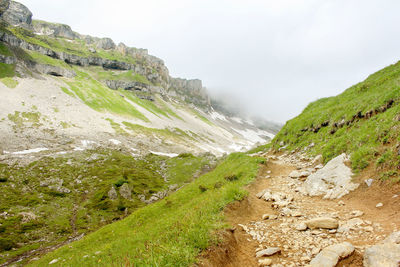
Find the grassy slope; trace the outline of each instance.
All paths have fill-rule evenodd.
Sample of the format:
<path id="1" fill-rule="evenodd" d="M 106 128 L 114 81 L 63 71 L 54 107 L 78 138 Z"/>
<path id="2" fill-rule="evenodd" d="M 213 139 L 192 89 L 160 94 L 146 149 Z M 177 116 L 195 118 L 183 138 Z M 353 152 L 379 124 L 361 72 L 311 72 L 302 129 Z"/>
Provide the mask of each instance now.
<path id="1" fill-rule="evenodd" d="M 394 119 L 400 112 L 400 63 L 396 63 L 381 70 L 371 75 L 364 81 L 351 87 L 338 96 L 320 99 L 308 105 L 300 115 L 286 123 L 273 141 L 274 147 L 278 148 L 281 141 L 284 141 L 287 146 L 287 150 L 302 149 L 315 142 L 314 147 L 309 150 L 310 155 L 322 154 L 325 162 L 344 152 L 351 154 L 353 170 L 359 171 L 371 164 L 376 164 L 378 168 L 393 169 L 400 163 L 395 146 L 399 141 L 399 122 Z M 395 100 L 394 105 L 385 112 L 376 115 L 369 119 L 364 118 L 356 121 L 350 125 L 346 125 L 333 134 L 330 133 L 335 122 L 339 122 L 343 119 L 346 121 L 351 120 L 352 116 L 360 112 L 364 114 L 370 110 L 380 108 L 390 100 Z M 329 120 L 329 126 L 323 128 L 317 133 L 309 131 L 301 132 L 304 128 L 318 125 Z M 391 170 L 394 179 L 398 179 L 398 175 Z"/>
<path id="2" fill-rule="evenodd" d="M 171 184 L 181 185 L 192 180 L 195 175 L 208 163 L 207 159 L 186 154 L 175 158 L 171 158 L 154 155 L 149 155 L 142 159 L 136 159 L 120 152 L 104 150 L 84 152 L 57 158 L 45 158 L 24 167 L 0 165 L 0 213 L 7 211 L 11 215 L 6 218 L 0 216 L 0 265 L 5 260 L 29 250 L 58 243 L 72 236 L 93 231 L 102 226 L 124 217 L 126 207 L 129 213 L 145 205 L 138 198 L 138 194 L 143 194 L 148 198 L 155 192 L 166 189 Z M 117 200 L 110 200 L 107 193 L 113 186 L 117 190 L 124 183 L 128 184 L 132 190 L 132 200 L 126 200 L 119 195 Z M 48 186 L 40 186 L 40 182 L 47 181 L 52 186 L 52 179 L 62 179 L 64 187 L 71 189 L 71 193 L 60 193 Z M 32 212 L 39 217 L 25 223 L 19 212 Z M 170 177 L 172 173 L 175 176 L 166 183 L 163 177 Z"/>
<path id="3" fill-rule="evenodd" d="M 63 247 L 37 261 L 32 263 L 33 266 L 44 266 L 54 259 L 58 259 L 54 266 L 187 266 L 195 262 L 195 258 L 201 250 L 209 246 L 211 242 L 216 242 L 215 238 L 212 234 L 213 230 L 225 227 L 221 211 L 228 203 L 241 198 L 247 193 L 241 187 L 249 183 L 256 175 L 260 159 L 249 157 L 243 154 L 231 154 L 213 171 L 202 176 L 172 195 L 163 200 L 138 210 L 124 220 L 107 226 L 75 243 Z M 230 181 L 224 178 L 228 176 L 237 177 L 237 180 Z"/>

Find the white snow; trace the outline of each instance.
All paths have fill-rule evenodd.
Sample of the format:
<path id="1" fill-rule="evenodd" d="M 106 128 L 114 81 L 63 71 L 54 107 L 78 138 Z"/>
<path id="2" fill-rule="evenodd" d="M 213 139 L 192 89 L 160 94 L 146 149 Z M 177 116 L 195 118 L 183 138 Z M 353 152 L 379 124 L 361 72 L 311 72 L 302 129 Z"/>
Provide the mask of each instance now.
<path id="1" fill-rule="evenodd" d="M 172 153 L 168 153 L 158 152 L 152 151 L 150 150 L 151 153 L 156 155 L 165 156 L 173 158 L 174 157 L 176 157 L 180 154 Z"/>
<path id="2" fill-rule="evenodd" d="M 14 152 L 11 154 L 18 155 L 22 155 L 26 154 L 37 153 L 42 151 L 46 151 L 49 149 L 47 148 L 36 148 L 34 149 L 24 150 L 22 151 Z"/>
<path id="3" fill-rule="evenodd" d="M 231 128 L 235 131 L 240 134 L 248 140 L 254 143 L 261 142 L 265 142 L 266 140 L 260 136 L 267 136 L 271 138 L 271 140 L 274 136 L 274 135 L 268 132 L 261 130 L 255 131 L 250 129 L 242 130 Z"/>
<path id="4" fill-rule="evenodd" d="M 81 140 L 81 142 L 83 146 L 84 147 L 88 147 L 89 145 L 96 144 L 96 142 L 88 140 Z"/>
<path id="5" fill-rule="evenodd" d="M 240 124 L 244 123 L 243 122 L 241 118 L 235 117 L 231 117 L 231 121 L 232 120 Z"/>
<path id="6" fill-rule="evenodd" d="M 113 143 L 115 145 L 120 145 L 121 143 L 121 141 L 114 139 L 109 139 L 109 142 Z"/>
<path id="7" fill-rule="evenodd" d="M 80 147 L 76 147 L 72 150 L 77 151 L 84 151 L 85 149 Z"/>
<path id="8" fill-rule="evenodd" d="M 226 117 L 223 115 L 215 111 L 214 111 L 210 113 L 210 117 L 211 116 L 213 120 L 217 120 L 217 119 L 225 121 L 227 121 Z"/>
<path id="9" fill-rule="evenodd" d="M 67 154 L 67 152 L 66 151 L 62 151 L 60 152 L 55 153 L 61 155 Z"/>

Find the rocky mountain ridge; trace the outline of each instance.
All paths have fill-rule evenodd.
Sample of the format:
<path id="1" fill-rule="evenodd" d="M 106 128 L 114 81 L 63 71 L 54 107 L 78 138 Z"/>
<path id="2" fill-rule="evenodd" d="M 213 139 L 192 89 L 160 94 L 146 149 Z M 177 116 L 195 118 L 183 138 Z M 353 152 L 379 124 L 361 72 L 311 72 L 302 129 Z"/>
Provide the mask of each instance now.
<path id="1" fill-rule="evenodd" d="M 11 46 L 34 51 L 53 58 L 62 60 L 68 64 L 83 66 L 100 66 L 106 69 L 117 70 L 133 70 L 134 72 L 144 76 L 153 84 L 151 91 L 165 94 L 171 97 L 178 97 L 182 91 L 185 95 L 184 100 L 199 105 L 206 109 L 210 108 L 210 99 L 201 81 L 197 79 L 189 80 L 171 77 L 167 68 L 162 60 L 154 56 L 148 54 L 147 49 L 140 49 L 129 47 L 122 43 L 116 45 L 112 39 L 108 38 L 100 38 L 87 35 L 82 35 L 73 31 L 70 26 L 63 24 L 45 22 L 45 21 L 32 20 L 32 14 L 26 6 L 14 1 L 2 0 L 1 6 L 4 10 L 0 16 L 0 20 L 11 26 L 16 27 L 26 36 L 33 34 L 55 38 L 63 38 L 67 40 L 76 40 L 88 52 L 86 56 L 82 56 L 74 52 L 70 53 L 65 51 L 56 51 L 52 48 L 29 42 L 16 36 L 12 33 L 4 30 L 0 31 L 0 41 L 7 43 Z M 57 68 L 44 68 L 40 67 L 35 69 L 48 74 L 71 77 L 76 75 L 72 72 L 66 72 Z M 108 51 L 111 53 L 118 53 L 124 57 L 128 58 L 128 60 L 116 60 L 104 59 L 97 53 L 97 49 Z M 15 61 L 11 58 L 5 58 L 0 61 L 4 63 Z"/>

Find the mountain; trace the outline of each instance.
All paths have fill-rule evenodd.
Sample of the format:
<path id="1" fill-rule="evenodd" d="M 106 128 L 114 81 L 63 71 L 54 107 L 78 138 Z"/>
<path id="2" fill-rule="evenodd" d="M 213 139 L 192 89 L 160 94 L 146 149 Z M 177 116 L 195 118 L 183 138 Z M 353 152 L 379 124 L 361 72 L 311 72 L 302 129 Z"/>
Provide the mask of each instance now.
<path id="1" fill-rule="evenodd" d="M 52 250 L 76 240 L 106 225 L 124 218 L 189 186 L 198 190 L 197 179 L 216 168 L 217 172 L 209 176 L 209 183 L 222 190 L 228 189 L 223 197 L 224 202 L 236 199 L 239 183 L 233 187 L 223 178 L 233 174 L 249 178 L 256 172 L 257 161 L 244 155 L 216 158 L 235 151 L 243 151 L 272 139 L 277 129 L 261 128 L 246 118 L 233 117 L 227 112 L 215 109 L 201 80 L 190 80 L 171 77 L 163 60 L 149 54 L 147 50 L 114 43 L 110 38 L 99 38 L 74 32 L 68 25 L 35 20 L 27 7 L 15 1 L 0 0 L 0 143 L 0 265 L 23 264 Z M 218 211 L 214 203 L 203 208 L 214 208 L 214 217 Z M 227 162 L 224 168 L 215 167 L 222 162 Z M 184 199 L 202 198 L 201 194 Z M 212 199 L 222 197 L 216 193 Z"/>
<path id="2" fill-rule="evenodd" d="M 122 43 L 116 44 L 109 38 L 99 38 L 74 32 L 68 25 L 32 20 L 32 14 L 28 8 L 17 2 L 3 0 L 0 31 L 1 93 L 4 108 L 1 112 L 1 134 L 8 137 L 0 141 L 0 147 L 5 154 L 34 149 L 48 150 L 54 152 L 85 148 L 88 144 L 106 146 L 112 146 L 117 143 L 124 147 L 137 149 L 139 154 L 145 154 L 150 151 L 178 154 L 182 152 L 191 152 L 196 153 L 211 152 L 217 155 L 248 149 L 256 144 L 270 140 L 274 135 L 274 130 L 262 130 L 250 122 L 234 119 L 213 109 L 206 89 L 198 79 L 190 80 L 171 77 L 167 68 L 162 60 L 149 54 L 147 50 L 129 47 Z M 116 143 L 110 139 L 118 139 Z"/>

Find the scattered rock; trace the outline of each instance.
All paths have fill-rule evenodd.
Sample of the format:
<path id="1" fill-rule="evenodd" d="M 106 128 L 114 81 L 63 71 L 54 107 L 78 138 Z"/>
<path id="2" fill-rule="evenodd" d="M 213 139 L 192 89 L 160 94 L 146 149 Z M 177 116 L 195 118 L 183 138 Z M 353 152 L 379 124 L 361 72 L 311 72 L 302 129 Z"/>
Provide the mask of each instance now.
<path id="1" fill-rule="evenodd" d="M 321 218 L 316 218 L 303 222 L 306 224 L 308 228 L 313 229 L 321 228 L 326 229 L 337 229 L 339 225 L 338 221 L 335 219 L 327 217 L 319 217 Z"/>
<path id="2" fill-rule="evenodd" d="M 329 246 L 325 248 L 310 262 L 310 266 L 313 267 L 332 267 L 336 266 L 339 260 L 347 257 L 350 255 L 354 252 L 354 246 L 348 242 L 344 242 L 344 243 L 337 244 Z"/>
<path id="3" fill-rule="evenodd" d="M 302 193 L 308 195 L 313 196 L 317 196 L 324 195 L 324 198 L 331 199 L 339 198 L 347 194 L 351 191 L 355 190 L 359 185 L 351 182 L 353 173 L 349 167 L 347 167 L 345 163 L 349 160 L 346 154 L 342 154 L 328 162 L 323 168 L 312 174 L 307 178 L 303 185 L 302 189 Z"/>
<path id="4" fill-rule="evenodd" d="M 313 159 L 312 164 L 313 165 L 319 165 L 323 163 L 323 159 L 322 155 L 318 155 Z"/>
<path id="5" fill-rule="evenodd" d="M 366 185 L 369 187 L 371 186 L 373 181 L 375 180 L 373 179 L 369 179 L 365 180 Z"/>
<path id="6" fill-rule="evenodd" d="M 400 232 L 393 233 L 381 243 L 373 246 L 366 249 L 365 250 L 363 261 L 364 267 L 398 267 L 400 262 Z"/>
<path id="7" fill-rule="evenodd" d="M 378 203 L 376 206 L 376 208 L 379 208 L 383 206 L 383 203 Z"/>
<path id="8" fill-rule="evenodd" d="M 265 266 L 270 266 L 272 263 L 272 259 L 262 259 L 258 261 L 259 263 L 259 265 L 260 267 Z"/>
<path id="9" fill-rule="evenodd" d="M 298 224 L 295 226 L 295 229 L 299 231 L 303 231 L 307 230 L 308 226 L 303 222 Z"/>
<path id="10" fill-rule="evenodd" d="M 120 187 L 119 191 L 120 195 L 124 198 L 130 200 L 131 198 L 131 190 L 128 184 L 126 183 L 125 183 Z"/>
<path id="11" fill-rule="evenodd" d="M 280 253 L 281 251 L 281 249 L 277 247 L 270 247 L 266 249 L 264 249 L 262 250 L 257 252 L 256 255 L 257 258 L 267 256 L 271 256 L 277 253 Z"/>
<path id="12" fill-rule="evenodd" d="M 53 260 L 49 262 L 49 265 L 56 263 L 60 260 L 58 259 L 53 259 Z"/>
<path id="13" fill-rule="evenodd" d="M 359 217 L 363 215 L 365 213 L 359 210 L 353 210 L 350 214 L 351 217 Z"/>
<path id="14" fill-rule="evenodd" d="M 110 190 L 108 192 L 108 197 L 112 200 L 114 200 L 118 198 L 117 192 L 115 188 L 114 187 L 113 185 Z"/>
<path id="15" fill-rule="evenodd" d="M 26 223 L 30 221 L 34 220 L 38 218 L 38 216 L 31 212 L 20 212 L 19 215 L 22 216 L 22 223 Z"/>

